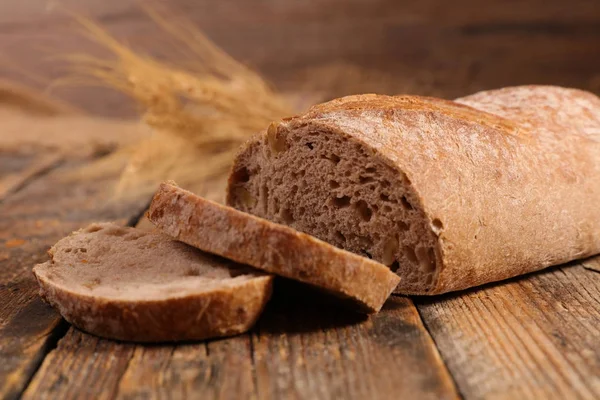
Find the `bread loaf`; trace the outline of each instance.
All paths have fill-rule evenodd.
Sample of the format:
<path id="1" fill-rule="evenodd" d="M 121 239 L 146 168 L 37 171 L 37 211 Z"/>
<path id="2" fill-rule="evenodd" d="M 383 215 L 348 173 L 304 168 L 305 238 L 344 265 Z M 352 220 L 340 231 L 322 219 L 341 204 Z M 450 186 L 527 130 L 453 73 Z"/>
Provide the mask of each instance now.
<path id="1" fill-rule="evenodd" d="M 272 277 L 239 265 L 212 256 L 163 235 L 106 223 L 91 225 L 59 241 L 50 251 L 51 261 L 35 266 L 33 272 L 40 286 L 40 296 L 57 308 L 67 321 L 85 331 L 103 337 L 128 341 L 151 342 L 195 340 L 231 335 L 247 331 L 258 318 L 271 294 Z"/>
<path id="2" fill-rule="evenodd" d="M 286 226 L 276 224 L 202 198 L 171 183 L 163 183 L 154 196 L 147 215 L 151 221 L 168 235 L 205 251 L 279 275 L 312 285 L 340 297 L 352 300 L 357 306 L 356 311 L 378 312 L 400 279 L 382 264 L 337 248 Z"/>
<path id="3" fill-rule="evenodd" d="M 414 96 L 391 96 L 368 95 L 350 96 L 312 107 L 307 113 L 271 124 L 266 131 L 249 141 L 237 157 L 229 180 L 227 202 L 233 207 L 310 234 L 341 248 L 370 257 L 387 265 L 402 277 L 397 292 L 411 294 L 438 294 L 504 279 L 600 252 L 600 98 L 579 90 L 545 86 L 523 86 L 483 92 L 453 101 Z"/>

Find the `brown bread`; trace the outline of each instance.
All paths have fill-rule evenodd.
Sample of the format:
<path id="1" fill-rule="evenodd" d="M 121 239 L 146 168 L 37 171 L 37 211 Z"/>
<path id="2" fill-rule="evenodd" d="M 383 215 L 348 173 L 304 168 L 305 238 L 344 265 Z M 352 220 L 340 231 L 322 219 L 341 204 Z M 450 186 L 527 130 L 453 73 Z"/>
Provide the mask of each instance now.
<path id="1" fill-rule="evenodd" d="M 248 143 L 237 157 L 229 181 L 227 202 L 233 207 L 310 234 L 341 248 L 369 256 L 389 266 L 402 277 L 397 292 L 412 294 L 437 294 L 504 279 L 600 252 L 600 98 L 579 90 L 545 86 L 523 86 L 483 92 L 454 101 L 414 96 L 386 96 L 370 95 L 350 96 L 315 106 L 306 113 L 275 123 Z"/>
<path id="2" fill-rule="evenodd" d="M 40 286 L 40 296 L 57 308 L 65 319 L 82 330 L 103 337 L 127 341 L 148 342 L 195 340 L 238 334 L 248 330 L 258 318 L 270 296 L 272 287 L 272 277 L 201 252 L 164 235 L 106 223 L 91 225 L 59 241 L 50 251 L 51 261 L 35 266 L 33 271 Z"/>
<path id="3" fill-rule="evenodd" d="M 310 236 L 296 231 L 286 226 L 279 225 L 199 197 L 170 183 L 163 183 L 155 195 L 147 215 L 150 221 L 170 236 L 208 252 L 279 275 L 309 284 L 341 297 L 353 300 L 361 312 L 377 312 L 397 285 L 399 278 L 386 267 L 379 263 L 334 247 Z"/>

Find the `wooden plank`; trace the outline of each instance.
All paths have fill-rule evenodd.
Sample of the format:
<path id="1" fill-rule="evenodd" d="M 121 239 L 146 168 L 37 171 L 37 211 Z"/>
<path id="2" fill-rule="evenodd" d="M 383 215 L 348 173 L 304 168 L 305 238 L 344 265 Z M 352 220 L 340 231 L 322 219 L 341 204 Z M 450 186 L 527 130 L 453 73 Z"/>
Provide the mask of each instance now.
<path id="1" fill-rule="evenodd" d="M 552 398 L 573 398 L 592 399 L 600 397 L 600 274 L 585 269 L 578 264 L 556 268 L 494 285 L 461 293 L 428 299 L 422 298 L 416 302 L 425 323 L 465 398 L 529 399 Z"/>
<path id="2" fill-rule="evenodd" d="M 258 393 L 259 397 L 273 398 L 372 399 L 414 398 L 449 399 L 458 397 L 453 382 L 444 365 L 411 300 L 403 297 L 391 297 L 380 313 L 367 318 L 345 312 L 334 304 L 323 304 L 324 298 L 297 285 L 290 288 L 284 286 L 279 301 L 274 301 L 269 313 L 260 323 L 257 331 L 253 336 L 254 360 Z"/>
<path id="3" fill-rule="evenodd" d="M 458 398 L 453 383 L 410 300 L 406 298 L 392 298 L 380 314 L 368 318 L 348 312 L 330 303 L 330 299 L 294 285 L 279 287 L 273 301 L 255 329 L 249 334 L 227 339 L 191 344 L 147 346 L 137 345 L 129 357 L 131 345 L 100 339 L 72 330 L 46 358 L 24 394 L 24 398 L 73 398 L 89 394 L 101 387 L 94 382 L 102 382 L 102 391 L 95 392 L 99 398 L 183 398 L 188 397 L 230 399 L 249 398 L 308 398 L 323 399 L 338 398 L 359 399 L 416 398 L 449 399 Z M 111 366 L 110 361 L 126 353 L 129 358 L 126 368 Z M 99 343 L 103 343 L 102 351 L 98 350 Z M 94 354 L 85 358 L 81 354 Z"/>
<path id="4" fill-rule="evenodd" d="M 37 297 L 37 286 L 30 271 L 33 265 L 46 259 L 46 250 L 59 239 L 72 231 L 98 220 L 115 220 L 125 223 L 133 215 L 139 214 L 149 199 L 145 197 L 141 199 L 134 196 L 127 201 L 117 202 L 111 201 L 112 189 L 126 160 L 126 156 L 111 158 L 109 163 L 99 159 L 92 164 L 88 161 L 69 162 L 55 169 L 4 199 L 0 207 L 0 289 L 0 357 L 3 361 L 0 367 L 0 398 L 14 398 L 21 393 L 47 351 L 56 340 L 57 328 L 60 333 L 60 316 Z"/>

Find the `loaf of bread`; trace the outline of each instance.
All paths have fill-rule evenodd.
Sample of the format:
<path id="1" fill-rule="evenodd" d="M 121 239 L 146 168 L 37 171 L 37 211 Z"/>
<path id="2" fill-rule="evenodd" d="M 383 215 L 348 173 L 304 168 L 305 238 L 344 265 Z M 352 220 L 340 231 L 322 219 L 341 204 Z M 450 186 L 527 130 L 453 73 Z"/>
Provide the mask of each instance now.
<path id="1" fill-rule="evenodd" d="M 592 94 L 578 90 L 546 86 L 522 86 L 482 92 L 452 102 L 427 97 L 363 95 L 346 97 L 312 107 L 307 113 L 271 124 L 266 131 L 249 141 L 237 157 L 229 180 L 227 202 L 233 207 L 310 234 L 336 246 L 381 261 L 402 277 L 397 292 L 409 294 L 438 294 L 504 279 L 600 252 L 600 99 Z"/>
<path id="2" fill-rule="evenodd" d="M 38 281 L 42 298 L 57 308 L 66 320 L 83 330 L 102 337 L 128 341 L 149 342 L 196 340 L 237 334 L 248 330 L 258 318 L 271 294 L 272 277 L 248 268 L 207 254 L 163 235 L 106 223 L 91 225 L 59 241 L 50 251 L 51 260 L 34 267 L 33 272 Z"/>
<path id="3" fill-rule="evenodd" d="M 370 313 L 379 311 L 385 301 L 398 284 L 399 278 L 385 266 L 370 259 L 353 254 L 290 228 L 239 211 L 203 198 L 178 187 L 172 183 L 162 183 L 155 195 L 147 214 L 149 220 L 168 235 L 205 251 L 275 274 L 306 283 L 342 298 L 352 300 L 354 310 Z"/>

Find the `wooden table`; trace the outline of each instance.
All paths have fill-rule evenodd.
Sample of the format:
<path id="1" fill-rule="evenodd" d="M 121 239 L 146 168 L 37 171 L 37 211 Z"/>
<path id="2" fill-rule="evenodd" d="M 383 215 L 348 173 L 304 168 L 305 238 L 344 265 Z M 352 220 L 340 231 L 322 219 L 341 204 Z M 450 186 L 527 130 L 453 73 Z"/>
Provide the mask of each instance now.
<path id="1" fill-rule="evenodd" d="M 392 297 L 380 313 L 367 319 L 344 311 L 322 298 L 280 283 L 264 316 L 249 334 L 201 343 L 145 346 L 100 339 L 68 326 L 55 311 L 40 300 L 30 270 L 35 263 L 45 260 L 48 247 L 66 234 L 93 221 L 112 220 L 134 226 L 147 204 L 148 197 L 140 196 L 116 202 L 109 196 L 126 161 L 109 145 L 97 147 L 98 141 L 111 142 L 112 121 L 80 119 L 82 114 L 46 103 L 17 111 L 0 109 L 0 397 L 9 398 L 308 398 L 363 399 L 416 398 L 600 398 L 600 273 L 587 268 L 600 267 L 600 261 L 591 259 L 455 294 L 432 297 Z M 434 94 L 450 98 L 481 89 L 521 83 L 555 83 L 600 92 L 600 8 L 597 1 L 530 0 L 517 2 L 496 1 L 482 6 L 477 1 L 312 0 L 303 2 L 223 0 L 219 2 L 182 0 L 175 3 L 229 52 L 260 70 L 284 91 L 312 101 L 357 92 Z M 45 14 L 42 0 L 0 3 L 0 53 L 11 62 L 0 63 L 5 78 L 42 86 L 62 73 L 57 67 L 41 63 L 44 57 L 33 44 L 68 51 L 82 49 L 82 42 L 64 27 L 65 17 Z M 160 57 L 176 57 L 163 35 L 130 2 L 89 0 L 77 3 L 118 35 Z M 70 88 L 53 93 L 91 115 L 131 117 L 136 109 L 123 96 L 104 90 Z M 68 118 L 73 130 L 58 148 L 49 135 L 56 134 L 56 118 Z M 123 122 L 133 138 L 139 133 L 136 122 Z M 35 130 L 46 133 L 46 141 L 26 139 Z M 0 107 L 8 97 L 0 90 Z"/>

